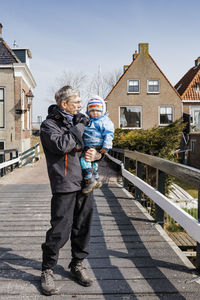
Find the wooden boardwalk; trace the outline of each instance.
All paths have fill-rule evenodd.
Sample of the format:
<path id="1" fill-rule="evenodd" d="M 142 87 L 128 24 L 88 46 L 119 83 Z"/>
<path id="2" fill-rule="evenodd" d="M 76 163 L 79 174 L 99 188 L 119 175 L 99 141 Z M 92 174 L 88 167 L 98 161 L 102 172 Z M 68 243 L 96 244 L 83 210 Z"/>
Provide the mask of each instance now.
<path id="1" fill-rule="evenodd" d="M 187 283 L 197 275 L 192 274 L 192 265 L 173 242 L 167 236 L 159 225 L 154 225 L 153 221 L 138 202 L 134 201 L 126 191 L 113 179 L 117 177 L 104 165 L 106 172 L 104 187 L 94 191 L 94 212 L 90 248 L 90 254 L 86 262 L 90 275 L 94 278 L 94 285 L 86 288 L 79 285 L 70 278 L 67 267 L 70 261 L 70 246 L 69 242 L 61 251 L 58 264 L 55 270 L 56 283 L 60 291 L 60 295 L 51 297 L 50 299 L 109 299 L 135 299 L 152 300 L 156 299 L 183 300 L 199 299 L 200 289 L 200 284 L 196 282 Z M 28 179 L 28 166 L 26 170 L 26 179 L 21 175 L 14 178 L 14 173 L 4 179 L 0 179 L 0 299 L 45 299 L 40 290 L 41 244 L 44 240 L 46 231 L 49 227 L 51 193 L 44 168 L 41 161 L 36 169 L 30 171 L 30 175 Z M 33 172 L 35 177 L 32 184 L 30 176 Z"/>

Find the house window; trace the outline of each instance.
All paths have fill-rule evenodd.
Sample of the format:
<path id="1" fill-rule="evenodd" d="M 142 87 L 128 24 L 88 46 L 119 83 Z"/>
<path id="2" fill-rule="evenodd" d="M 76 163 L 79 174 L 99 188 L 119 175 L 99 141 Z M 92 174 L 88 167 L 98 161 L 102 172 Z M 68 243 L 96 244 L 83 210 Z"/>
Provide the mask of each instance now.
<path id="1" fill-rule="evenodd" d="M 4 88 L 0 88 L 0 128 L 4 128 L 5 126 L 5 93 Z"/>
<path id="2" fill-rule="evenodd" d="M 120 107 L 120 128 L 141 128 L 141 114 L 142 110 L 141 106 L 122 106 L 124 107 Z"/>
<path id="3" fill-rule="evenodd" d="M 4 141 L 0 141 L 0 150 L 4 150 L 5 144 L 5 142 Z"/>
<path id="4" fill-rule="evenodd" d="M 139 80 L 128 80 L 128 93 L 139 93 Z"/>
<path id="5" fill-rule="evenodd" d="M 30 127 L 30 110 L 27 110 L 27 128 L 29 131 Z"/>
<path id="6" fill-rule="evenodd" d="M 191 152 L 195 152 L 195 146 L 196 140 L 191 140 Z"/>
<path id="7" fill-rule="evenodd" d="M 173 122 L 173 107 L 171 106 L 160 106 L 159 111 L 159 120 L 160 118 L 159 123 L 161 125 L 167 125 Z"/>
<path id="8" fill-rule="evenodd" d="M 150 93 L 159 93 L 160 91 L 160 81 L 158 80 L 148 80 L 147 83 L 147 92 Z"/>
<path id="9" fill-rule="evenodd" d="M 190 107 L 190 108 L 191 124 L 197 128 L 199 129 L 200 127 L 200 106 L 192 106 L 194 107 Z"/>

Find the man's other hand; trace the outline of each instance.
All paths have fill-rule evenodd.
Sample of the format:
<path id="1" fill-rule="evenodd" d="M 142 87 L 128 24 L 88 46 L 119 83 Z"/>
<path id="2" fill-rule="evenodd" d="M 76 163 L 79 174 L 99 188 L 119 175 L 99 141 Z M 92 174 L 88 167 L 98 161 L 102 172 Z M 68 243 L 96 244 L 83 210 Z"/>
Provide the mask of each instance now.
<path id="1" fill-rule="evenodd" d="M 89 118 L 85 115 L 81 113 L 77 113 L 79 114 L 74 115 L 73 120 L 74 125 L 76 125 L 80 123 L 84 124 L 86 126 L 88 125 L 90 121 L 89 122 Z"/>

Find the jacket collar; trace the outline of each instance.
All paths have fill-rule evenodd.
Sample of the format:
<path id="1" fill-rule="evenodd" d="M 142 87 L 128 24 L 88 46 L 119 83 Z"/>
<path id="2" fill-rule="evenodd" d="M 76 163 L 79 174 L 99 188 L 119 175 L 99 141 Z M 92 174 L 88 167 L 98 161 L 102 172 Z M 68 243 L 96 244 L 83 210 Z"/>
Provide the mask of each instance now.
<path id="1" fill-rule="evenodd" d="M 61 120 L 65 126 L 66 125 L 67 127 L 71 127 L 73 125 L 72 118 L 73 118 L 72 115 L 68 114 L 59 107 L 58 105 L 54 104 L 50 106 L 49 105 L 47 119 L 52 119 Z"/>

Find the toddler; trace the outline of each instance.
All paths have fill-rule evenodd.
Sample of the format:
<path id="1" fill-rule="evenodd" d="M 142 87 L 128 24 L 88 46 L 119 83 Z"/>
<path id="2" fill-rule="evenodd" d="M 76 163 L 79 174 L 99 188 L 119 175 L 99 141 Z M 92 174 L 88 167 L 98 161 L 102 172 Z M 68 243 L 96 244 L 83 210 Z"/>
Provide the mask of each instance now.
<path id="1" fill-rule="evenodd" d="M 114 132 L 114 126 L 107 113 L 106 112 L 106 108 L 104 100 L 100 96 L 96 96 L 90 99 L 87 105 L 87 114 L 89 115 L 90 123 L 85 129 L 83 136 L 83 140 L 85 145 L 85 151 L 90 148 L 94 148 L 102 154 L 107 153 L 112 147 L 112 143 Z M 90 192 L 95 188 L 99 188 L 103 185 L 99 179 L 98 168 L 98 162 L 90 162 L 85 160 L 84 155 L 80 160 L 81 167 L 83 171 L 84 182 L 84 186 L 82 192 L 86 194 Z"/>

